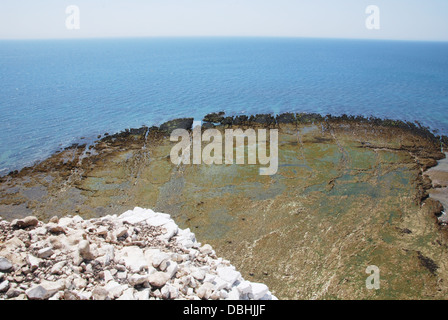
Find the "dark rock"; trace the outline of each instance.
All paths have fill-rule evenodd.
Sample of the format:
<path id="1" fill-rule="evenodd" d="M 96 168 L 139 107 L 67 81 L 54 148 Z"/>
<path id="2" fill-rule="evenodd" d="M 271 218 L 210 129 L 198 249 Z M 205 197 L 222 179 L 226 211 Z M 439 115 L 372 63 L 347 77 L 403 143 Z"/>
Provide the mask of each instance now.
<path id="1" fill-rule="evenodd" d="M 427 198 L 424 203 L 428 211 L 432 214 L 439 216 L 441 215 L 443 210 L 444 210 L 443 205 L 438 201 L 432 198 Z"/>
<path id="2" fill-rule="evenodd" d="M 239 115 L 241 116 L 235 116 L 233 120 L 233 125 L 246 125 L 248 121 L 248 116 L 244 115 Z"/>
<path id="3" fill-rule="evenodd" d="M 300 113 L 295 115 L 298 123 L 305 123 L 303 124 L 319 122 L 324 120 L 324 116 L 323 118 L 320 114 L 314 113 Z M 328 120 L 328 115 L 327 118 Z"/>
<path id="4" fill-rule="evenodd" d="M 278 124 L 288 124 L 296 123 L 296 116 L 292 113 L 283 113 L 279 115 L 277 115 L 276 120 Z"/>
<path id="5" fill-rule="evenodd" d="M 207 122 L 216 123 L 222 123 L 220 122 L 224 120 L 224 116 L 225 114 L 224 112 L 221 112 L 217 113 L 212 113 L 208 114 L 204 117 L 203 121 Z"/>
<path id="6" fill-rule="evenodd" d="M 233 122 L 233 117 L 226 117 L 221 121 L 221 125 L 226 126 L 232 126 Z"/>
<path id="7" fill-rule="evenodd" d="M 24 229 L 28 227 L 32 227 L 37 225 L 38 224 L 38 220 L 36 217 L 32 216 L 29 216 L 19 220 L 14 221 L 14 224 L 11 225 L 16 228 L 20 228 Z"/>
<path id="8" fill-rule="evenodd" d="M 160 126 L 160 130 L 170 134 L 176 129 L 180 129 L 191 130 L 194 119 L 192 118 L 180 118 L 182 119 L 177 119 L 169 121 L 164 123 Z"/>
<path id="9" fill-rule="evenodd" d="M 147 130 L 149 129 L 146 127 L 140 127 L 142 128 L 134 129 L 136 128 L 131 128 L 129 131 L 130 134 L 135 135 L 145 135 Z"/>
<path id="10" fill-rule="evenodd" d="M 422 255 L 422 254 L 419 250 L 418 253 L 418 258 L 420 262 L 420 264 L 424 267 L 434 276 L 439 267 L 438 266 L 433 260 L 428 257 Z"/>
<path id="11" fill-rule="evenodd" d="M 422 179 L 422 187 L 426 190 L 430 189 L 431 187 L 432 189 L 432 183 L 431 179 L 427 176 L 423 176 Z"/>
<path id="12" fill-rule="evenodd" d="M 254 116 L 251 116 L 249 120 L 251 122 L 265 126 L 269 126 L 276 123 L 275 120 L 275 119 L 272 115 L 268 114 L 258 114 Z"/>
<path id="13" fill-rule="evenodd" d="M 207 130 L 205 129 L 210 129 L 215 128 L 215 125 L 214 124 L 209 122 L 206 122 L 202 124 L 202 129 Z"/>

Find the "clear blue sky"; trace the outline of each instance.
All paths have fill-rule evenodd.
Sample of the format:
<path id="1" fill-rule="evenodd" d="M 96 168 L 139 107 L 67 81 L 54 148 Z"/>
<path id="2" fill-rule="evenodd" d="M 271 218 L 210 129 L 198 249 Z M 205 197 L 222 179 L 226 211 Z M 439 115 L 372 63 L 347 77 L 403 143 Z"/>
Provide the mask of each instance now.
<path id="1" fill-rule="evenodd" d="M 448 41 L 448 0 L 69 0 L 0 0 L 0 39 L 33 38 L 135 37 L 148 36 L 265 36 L 298 37 L 362 38 L 417 40 L 437 40 Z M 367 15 L 364 11 L 368 5 L 377 5 L 380 9 L 380 30 L 369 30 L 364 26 Z M 67 16 L 65 10 L 68 5 L 77 5 L 80 10 L 80 30 L 67 30 L 65 23 Z"/>

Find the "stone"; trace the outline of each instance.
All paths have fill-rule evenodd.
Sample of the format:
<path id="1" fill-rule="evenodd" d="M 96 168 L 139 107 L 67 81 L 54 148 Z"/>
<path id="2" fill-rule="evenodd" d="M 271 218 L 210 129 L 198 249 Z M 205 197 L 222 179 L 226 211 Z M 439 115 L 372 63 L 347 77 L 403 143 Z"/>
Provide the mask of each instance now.
<path id="1" fill-rule="evenodd" d="M 170 261 L 165 271 L 169 277 L 170 279 L 174 277 L 179 269 L 178 263 Z"/>
<path id="2" fill-rule="evenodd" d="M 194 268 L 191 273 L 192 277 L 196 279 L 196 280 L 200 280 L 201 281 L 205 278 L 205 274 L 206 274 L 203 270 L 196 268 Z"/>
<path id="3" fill-rule="evenodd" d="M 54 216 L 48 221 L 51 223 L 56 223 L 56 225 L 59 221 L 59 220 L 58 216 Z"/>
<path id="4" fill-rule="evenodd" d="M 202 246 L 199 250 L 201 253 L 207 255 L 212 253 L 213 251 L 212 247 L 208 244 L 206 244 Z"/>
<path id="5" fill-rule="evenodd" d="M 148 276 L 148 281 L 152 287 L 160 288 L 164 286 L 170 278 L 168 274 L 163 272 L 157 272 Z"/>
<path id="6" fill-rule="evenodd" d="M 109 270 L 105 270 L 104 273 L 104 279 L 105 283 L 108 283 L 110 281 L 114 280 L 114 279 L 110 271 Z"/>
<path id="7" fill-rule="evenodd" d="M 6 294 L 7 299 L 10 299 L 18 297 L 23 294 L 24 294 L 24 291 L 22 289 L 10 287 Z"/>
<path id="8" fill-rule="evenodd" d="M 96 287 L 92 292 L 92 299 L 95 300 L 105 300 L 108 298 L 109 292 L 109 291 L 102 287 Z"/>
<path id="9" fill-rule="evenodd" d="M 64 290 L 63 298 L 64 300 L 71 301 L 81 300 L 81 299 L 77 293 L 73 291 L 67 290 L 65 292 Z"/>
<path id="10" fill-rule="evenodd" d="M 163 298 L 162 297 L 161 291 L 159 289 L 155 289 L 157 290 L 153 291 L 152 295 L 156 298 L 159 299 Z"/>
<path id="11" fill-rule="evenodd" d="M 62 269 L 66 264 L 68 262 L 64 261 L 59 261 L 61 262 L 56 263 L 51 269 L 50 273 L 53 274 L 62 274 Z"/>
<path id="12" fill-rule="evenodd" d="M 206 300 L 210 299 L 211 296 L 213 292 L 214 288 L 213 284 L 209 282 L 206 282 L 196 290 L 197 294 L 200 299 L 204 299 Z"/>
<path id="13" fill-rule="evenodd" d="M 74 246 L 80 244 L 78 243 L 84 239 L 85 239 L 86 234 L 84 230 L 76 230 L 68 232 L 67 236 L 67 240 L 69 244 L 69 245 Z"/>
<path id="14" fill-rule="evenodd" d="M 215 289 L 217 290 L 228 289 L 230 288 L 230 284 L 226 281 L 218 277 L 217 276 L 214 280 Z"/>
<path id="15" fill-rule="evenodd" d="M 125 290 L 122 294 L 117 300 L 136 300 L 135 296 L 134 295 L 134 290 L 132 288 L 128 288 L 130 289 Z"/>
<path id="16" fill-rule="evenodd" d="M 132 272 L 137 273 L 141 270 L 145 268 L 147 268 L 147 263 L 144 255 L 143 250 L 136 246 L 128 246 L 130 247 L 125 247 L 122 249 L 117 253 L 118 259 L 123 259 L 125 264 Z"/>
<path id="17" fill-rule="evenodd" d="M 75 223 L 79 223 L 84 221 L 84 219 L 79 215 L 75 215 L 72 219 L 73 222 Z"/>
<path id="18" fill-rule="evenodd" d="M 63 217 L 58 220 L 58 225 L 62 227 L 66 227 L 73 223 L 73 222 L 72 218 L 68 217 Z"/>
<path id="19" fill-rule="evenodd" d="M 217 123 L 219 123 L 224 120 L 224 116 L 225 114 L 224 112 L 220 112 L 218 113 L 211 113 L 206 115 L 203 119 L 204 122 Z"/>
<path id="20" fill-rule="evenodd" d="M 194 119 L 192 118 L 183 118 L 179 119 L 175 119 L 164 123 L 160 126 L 160 131 L 165 131 L 168 135 L 172 133 L 175 129 L 181 129 L 190 130 L 192 127 Z"/>
<path id="21" fill-rule="evenodd" d="M 237 288 L 241 295 L 243 295 L 248 294 L 252 292 L 252 287 L 250 282 L 245 280 L 243 281 L 241 281 L 237 286 Z"/>
<path id="22" fill-rule="evenodd" d="M 128 232 L 128 228 L 124 227 L 119 228 L 116 232 L 115 235 L 118 238 L 125 236 Z"/>
<path id="23" fill-rule="evenodd" d="M 37 253 L 37 255 L 39 258 L 46 259 L 53 255 L 54 252 L 52 248 L 50 247 L 40 249 Z"/>
<path id="24" fill-rule="evenodd" d="M 83 278 L 79 277 L 76 277 L 73 281 L 73 285 L 74 285 L 76 289 L 84 289 L 87 285 L 87 280 Z"/>
<path id="25" fill-rule="evenodd" d="M 132 286 L 136 286 L 144 284 L 146 282 L 148 282 L 148 276 L 146 275 L 142 275 L 134 274 L 128 278 L 128 283 Z"/>
<path id="26" fill-rule="evenodd" d="M 6 258 L 0 257 L 0 272 L 10 272 L 13 268 L 13 266 L 11 262 L 7 259 Z"/>
<path id="27" fill-rule="evenodd" d="M 173 221 L 168 214 L 158 213 L 154 213 L 150 218 L 146 220 L 146 223 L 151 226 L 156 227 L 160 227 L 172 222 L 174 222 Z"/>
<path id="28" fill-rule="evenodd" d="M 226 300 L 240 300 L 240 294 L 237 288 L 236 287 L 232 287 L 231 291 L 228 294 L 228 298 L 227 296 Z"/>
<path id="29" fill-rule="evenodd" d="M 108 228 L 103 226 L 99 228 L 98 229 L 96 232 L 97 235 L 100 236 L 105 236 L 107 235 L 109 230 L 108 229 Z"/>
<path id="30" fill-rule="evenodd" d="M 217 276 L 213 274 L 207 273 L 205 276 L 204 280 L 202 281 L 206 282 L 210 282 L 213 283 L 215 280 Z"/>
<path id="31" fill-rule="evenodd" d="M 82 291 L 80 292 L 76 292 L 76 293 L 80 299 L 81 300 L 90 300 L 92 296 L 92 293 L 87 291 Z"/>
<path id="32" fill-rule="evenodd" d="M 79 266 L 83 261 L 83 259 L 79 252 L 80 251 L 75 251 L 72 253 L 73 265 L 75 266 Z"/>
<path id="33" fill-rule="evenodd" d="M 124 272 L 118 272 L 116 276 L 118 278 L 116 279 L 123 280 L 127 279 L 127 277 L 128 275 L 126 271 L 122 271 Z"/>
<path id="34" fill-rule="evenodd" d="M 9 281 L 7 280 L 6 280 L 0 283 L 0 293 L 6 292 L 9 289 L 10 285 Z"/>
<path id="35" fill-rule="evenodd" d="M 150 289 L 145 289 L 141 291 L 138 291 L 136 294 L 137 301 L 138 300 L 149 300 L 150 296 L 150 291 L 151 293 Z"/>
<path id="36" fill-rule="evenodd" d="M 25 293 L 30 300 L 44 300 L 48 299 L 55 294 L 55 293 L 64 289 L 64 285 L 63 282 L 57 282 L 43 281 L 42 283 L 29 289 L 25 291 Z"/>
<path id="37" fill-rule="evenodd" d="M 174 236 L 178 233 L 178 227 L 172 220 L 162 225 L 165 230 L 165 233 L 159 236 L 158 238 L 163 240 L 168 241 Z"/>
<path id="38" fill-rule="evenodd" d="M 239 278 L 241 277 L 241 274 L 237 271 L 230 267 L 222 267 L 217 269 L 217 275 L 222 279 L 226 281 L 231 285 Z"/>
<path id="39" fill-rule="evenodd" d="M 50 236 L 50 237 L 46 239 L 51 243 L 51 247 L 54 249 L 59 250 L 63 250 L 67 247 L 69 247 L 67 240 L 65 236 Z"/>
<path id="40" fill-rule="evenodd" d="M 47 225 L 47 231 L 53 234 L 57 234 L 58 235 L 64 233 L 64 234 L 66 233 L 65 228 L 57 224 L 51 224 L 53 223 Z"/>
<path id="41" fill-rule="evenodd" d="M 25 292 L 29 300 L 44 300 L 49 298 L 50 296 L 46 289 L 40 285 L 38 285 L 29 289 Z"/>
<path id="42" fill-rule="evenodd" d="M 267 286 L 265 284 L 259 283 L 252 283 L 251 286 L 252 288 L 251 293 L 252 299 L 256 300 L 260 300 L 262 298 L 267 294 L 269 290 Z"/>
<path id="43" fill-rule="evenodd" d="M 169 285 L 165 285 L 165 286 L 161 288 L 160 292 L 161 292 L 162 299 L 166 299 L 166 300 L 170 299 L 170 290 Z"/>
<path id="44" fill-rule="evenodd" d="M 108 292 L 109 297 L 114 298 L 121 296 L 121 295 L 126 288 L 127 287 L 123 286 L 117 282 L 115 281 L 111 281 L 104 287 Z"/>
<path id="45" fill-rule="evenodd" d="M 90 244 L 88 240 L 83 240 L 78 243 L 78 250 L 79 254 L 83 259 L 88 260 L 92 260 L 95 258 L 90 249 Z"/>
<path id="46" fill-rule="evenodd" d="M 15 222 L 11 224 L 14 227 L 22 228 L 23 229 L 29 227 L 37 226 L 38 222 L 39 222 L 37 218 L 33 216 L 28 216 L 23 219 L 19 220 L 15 220 Z"/>
<path id="47" fill-rule="evenodd" d="M 133 209 L 135 210 L 129 210 L 119 216 L 118 219 L 123 222 L 125 222 L 131 224 L 135 224 L 140 223 L 149 219 L 155 215 L 154 211 L 137 207 Z"/>
<path id="48" fill-rule="evenodd" d="M 36 257 L 30 254 L 28 254 L 26 258 L 26 260 L 28 264 L 32 271 L 38 268 L 42 262 L 42 259 Z"/>

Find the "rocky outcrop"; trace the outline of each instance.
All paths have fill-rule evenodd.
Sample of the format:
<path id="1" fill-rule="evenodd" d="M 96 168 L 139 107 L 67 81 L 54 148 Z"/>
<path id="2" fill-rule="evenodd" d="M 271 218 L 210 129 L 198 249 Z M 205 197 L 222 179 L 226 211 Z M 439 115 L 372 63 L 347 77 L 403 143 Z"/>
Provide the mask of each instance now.
<path id="1" fill-rule="evenodd" d="M 244 280 L 239 272 L 227 261 L 218 257 L 210 244 L 201 245 L 189 229 L 181 230 L 168 214 L 158 213 L 148 209 L 136 208 L 120 215 L 108 216 L 89 220 L 85 220 L 79 216 L 58 218 L 54 217 L 49 223 L 45 224 L 34 217 L 30 217 L 17 221 L 0 221 L 0 299 L 61 300 L 111 300 L 184 299 L 228 299 L 232 300 L 245 299 L 276 299 L 265 285 Z"/>
<path id="2" fill-rule="evenodd" d="M 160 126 L 160 130 L 169 134 L 176 129 L 181 129 L 190 130 L 192 127 L 194 118 L 182 118 L 180 119 L 175 119 L 164 123 Z"/>

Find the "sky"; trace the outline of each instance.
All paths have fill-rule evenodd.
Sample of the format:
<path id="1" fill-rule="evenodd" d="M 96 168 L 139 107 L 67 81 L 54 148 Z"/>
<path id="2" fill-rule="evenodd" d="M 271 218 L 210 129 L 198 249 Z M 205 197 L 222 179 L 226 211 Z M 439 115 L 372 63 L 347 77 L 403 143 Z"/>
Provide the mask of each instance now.
<path id="1" fill-rule="evenodd" d="M 0 39 L 88 38 L 121 37 L 173 37 L 196 36 L 248 36 L 349 38 L 409 40 L 448 41 L 448 0 L 69 0 L 0 0 Z M 370 15 L 365 10 L 370 5 L 375 5 L 379 10 L 379 19 L 375 18 L 374 22 L 380 21 L 377 29 L 366 28 L 366 21 Z M 74 28 L 73 12 L 65 13 L 69 5 L 75 5 L 79 10 L 79 29 Z M 67 28 L 67 19 L 71 27 Z"/>

